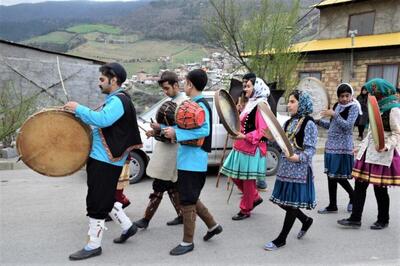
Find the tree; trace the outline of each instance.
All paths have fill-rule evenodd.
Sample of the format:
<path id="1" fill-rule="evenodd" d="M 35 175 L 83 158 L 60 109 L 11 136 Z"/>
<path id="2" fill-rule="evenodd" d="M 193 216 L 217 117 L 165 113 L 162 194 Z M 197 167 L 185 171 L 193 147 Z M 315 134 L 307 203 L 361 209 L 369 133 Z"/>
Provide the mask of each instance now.
<path id="1" fill-rule="evenodd" d="M 263 78 L 269 82 L 276 81 L 279 89 L 291 89 L 297 81 L 294 74 L 296 67 L 301 61 L 300 54 L 293 51 L 292 45 L 297 29 L 296 25 L 299 13 L 299 0 L 271 2 L 267 0 L 253 1 L 225 0 L 209 0 L 215 15 L 205 22 L 206 32 L 212 42 L 222 49 L 234 58 L 244 67 L 249 71 L 255 72 L 259 77 Z"/>
<path id="2" fill-rule="evenodd" d="M 0 142 L 3 142 L 3 145 L 10 146 L 13 137 L 17 129 L 20 128 L 23 123 L 30 114 L 35 110 L 35 106 L 37 95 L 29 97 L 24 96 L 21 89 L 18 92 L 10 81 L 5 87 L 1 88 L 0 93 Z"/>

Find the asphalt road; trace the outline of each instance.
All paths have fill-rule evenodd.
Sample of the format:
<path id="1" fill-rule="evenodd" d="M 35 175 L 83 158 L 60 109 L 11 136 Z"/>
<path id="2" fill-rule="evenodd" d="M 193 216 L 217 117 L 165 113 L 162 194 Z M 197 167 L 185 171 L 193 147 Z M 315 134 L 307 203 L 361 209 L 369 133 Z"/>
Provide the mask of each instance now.
<path id="1" fill-rule="evenodd" d="M 169 227 L 164 224 L 176 215 L 166 194 L 148 229 L 140 231 L 123 245 L 112 244 L 112 239 L 120 234 L 120 228 L 111 222 L 107 224 L 108 230 L 103 234 L 103 255 L 83 261 L 73 262 L 68 261 L 68 255 L 83 247 L 88 227 L 88 221 L 85 215 L 85 197 L 86 193 L 85 172 L 81 171 L 69 177 L 53 178 L 42 176 L 28 169 L 0 171 L 1 193 L 0 265 L 7 265 L 188 265 L 330 265 L 400 265 L 400 189 L 390 188 L 391 205 L 390 210 L 391 218 L 389 227 L 381 231 L 370 231 L 369 227 L 376 219 L 377 209 L 372 186 L 369 187 L 364 212 L 363 223 L 361 229 L 345 229 L 338 226 L 335 220 L 350 216 L 345 210 L 347 199 L 342 188 L 338 187 L 338 200 L 339 210 L 338 214 L 320 215 L 314 210 L 305 212 L 314 218 L 314 223 L 303 240 L 296 240 L 296 235 L 301 225 L 297 220 L 288 238 L 286 246 L 275 252 L 263 251 L 263 244 L 275 238 L 279 232 L 283 222 L 284 212 L 277 206 L 268 201 L 275 177 L 267 178 L 269 190 L 261 194 L 265 202 L 257 207 L 250 218 L 242 221 L 232 221 L 231 217 L 238 212 L 238 203 L 241 195 L 235 189 L 229 204 L 227 200 L 226 179 L 222 180 L 220 188 L 216 188 L 215 171 L 211 172 L 202 193 L 201 198 L 224 229 L 222 233 L 208 242 L 201 240 L 207 228 L 198 218 L 195 236 L 195 250 L 183 256 L 174 257 L 169 255 L 169 250 L 180 242 L 182 235 L 182 226 Z M 133 221 L 141 217 L 148 202 L 148 196 L 151 190 L 151 179 L 129 187 L 125 192 L 133 203 L 125 210 Z M 319 155 L 315 157 L 314 170 L 318 204 L 317 209 L 326 206 L 328 201 L 326 177 L 322 174 L 323 156 Z"/>

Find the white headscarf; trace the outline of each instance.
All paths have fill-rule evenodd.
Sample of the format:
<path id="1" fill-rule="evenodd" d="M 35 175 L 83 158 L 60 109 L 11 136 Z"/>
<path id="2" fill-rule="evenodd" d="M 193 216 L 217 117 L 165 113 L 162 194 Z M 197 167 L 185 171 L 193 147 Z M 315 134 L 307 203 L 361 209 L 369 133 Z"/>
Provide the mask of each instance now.
<path id="1" fill-rule="evenodd" d="M 259 103 L 263 101 L 267 102 L 267 98 L 268 98 L 270 94 L 270 90 L 269 88 L 261 78 L 256 78 L 252 95 L 249 99 L 243 111 L 242 110 L 242 114 L 249 113 L 251 112 L 253 108 L 257 106 L 258 104 Z"/>
<path id="2" fill-rule="evenodd" d="M 357 105 L 359 111 L 359 115 L 361 115 L 363 114 L 360 103 L 354 97 L 354 90 L 352 86 L 348 83 L 342 83 L 337 86 L 336 91 L 342 85 L 347 85 L 351 90 L 352 99 L 349 103 L 344 105 L 339 103 L 337 104 L 345 108 L 352 105 Z"/>

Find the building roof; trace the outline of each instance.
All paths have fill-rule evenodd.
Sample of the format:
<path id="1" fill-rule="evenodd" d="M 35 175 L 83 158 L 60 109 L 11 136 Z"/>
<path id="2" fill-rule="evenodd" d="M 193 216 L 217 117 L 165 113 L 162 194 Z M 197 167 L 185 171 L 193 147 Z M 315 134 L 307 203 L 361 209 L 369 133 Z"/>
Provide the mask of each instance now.
<path id="1" fill-rule="evenodd" d="M 30 49 L 42 52 L 59 55 L 82 60 L 90 61 L 96 64 L 102 65 L 106 63 L 106 62 L 90 58 L 89 58 L 78 56 L 68 54 L 42 49 L 35 47 L 22 44 L 13 42 L 11 41 L 0 39 L 0 43 L 3 43 L 19 47 L 23 48 Z"/>
<path id="2" fill-rule="evenodd" d="M 396 46 L 400 45 L 400 31 L 395 33 L 379 34 L 375 35 L 357 36 L 354 39 L 354 46 L 352 46 L 352 37 L 331 39 L 315 40 L 305 42 L 297 43 L 293 46 L 294 50 L 298 52 L 310 52 L 323 51 L 345 49 L 349 49 L 353 48 L 355 49 L 368 48 L 379 47 Z"/>
<path id="3" fill-rule="evenodd" d="M 324 1 L 323 1 L 317 4 L 316 4 L 312 6 L 318 8 L 322 8 L 324 7 L 338 4 L 342 4 L 351 2 L 355 2 L 357 0 L 326 0 Z"/>

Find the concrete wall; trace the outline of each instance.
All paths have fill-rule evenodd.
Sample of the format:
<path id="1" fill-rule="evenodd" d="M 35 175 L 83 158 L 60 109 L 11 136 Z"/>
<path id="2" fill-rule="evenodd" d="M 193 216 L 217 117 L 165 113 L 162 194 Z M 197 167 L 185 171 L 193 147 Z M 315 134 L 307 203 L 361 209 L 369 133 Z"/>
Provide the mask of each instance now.
<path id="1" fill-rule="evenodd" d="M 320 12 L 319 34 L 317 39 L 326 39 L 347 37 L 349 16 L 353 14 L 361 13 L 376 10 L 374 28 L 374 34 L 379 34 L 395 32 L 400 32 L 400 0 L 368 0 L 366 1 L 360 1 L 348 4 L 333 6 L 329 6 L 321 9 Z"/>
<path id="2" fill-rule="evenodd" d="M 11 82 L 17 91 L 22 90 L 24 95 L 27 97 L 38 93 L 44 89 L 48 89 L 48 93 L 41 93 L 38 99 L 38 108 L 60 105 L 67 100 L 62 89 L 58 72 L 57 67 L 56 55 L 49 53 L 5 43 L 0 43 L 0 89 L 3 89 L 7 84 Z M 99 74 L 98 69 L 100 65 L 91 61 L 59 55 L 60 65 L 62 75 L 65 80 L 64 84 L 69 95 L 70 99 L 91 107 L 96 107 L 103 102 L 104 96 L 101 94 L 97 84 Z"/>

